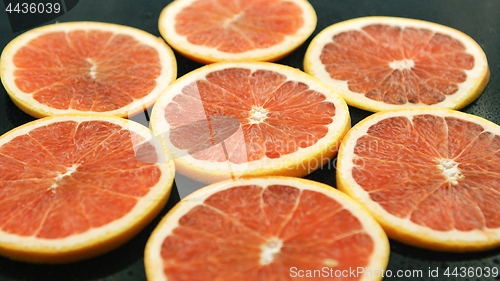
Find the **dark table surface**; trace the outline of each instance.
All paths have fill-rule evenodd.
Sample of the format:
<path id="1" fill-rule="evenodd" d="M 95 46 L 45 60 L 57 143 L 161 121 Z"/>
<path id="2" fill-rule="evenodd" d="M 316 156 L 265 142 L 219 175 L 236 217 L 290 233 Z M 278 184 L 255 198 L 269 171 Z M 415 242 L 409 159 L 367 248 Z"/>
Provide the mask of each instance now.
<path id="1" fill-rule="evenodd" d="M 306 49 L 312 37 L 327 26 L 348 19 L 365 16 L 397 16 L 425 20 L 453 27 L 467 34 L 477 41 L 486 53 L 491 71 L 490 81 L 481 97 L 462 110 L 500 124 L 500 23 L 500 0 L 494 0 L 352 0 L 310 0 L 318 15 L 318 23 L 314 35 L 293 53 L 279 61 L 279 63 L 303 69 L 302 61 Z M 138 235 L 125 245 L 107 254 L 86 261 L 64 265 L 36 265 L 12 261 L 8 259 L 0 257 L 0 281 L 29 280 L 108 280 L 146 280 L 143 262 L 143 250 L 149 235 L 164 214 L 181 198 L 203 185 L 178 176 L 170 200 L 159 216 Z M 472 276 L 460 277 L 461 268 L 470 269 L 500 268 L 500 248 L 485 252 L 461 254 L 440 253 L 407 246 L 391 240 L 391 254 L 388 267 L 392 272 L 395 280 L 500 280 L 500 278 Z M 97 21 L 121 24 L 138 28 L 160 37 L 157 24 L 160 11 L 171 1 L 105 0 L 65 0 L 67 13 L 46 23 L 77 21 Z M 3 87 L 0 87 L 0 134 L 35 119 L 19 110 L 12 102 Z M 5 0 L 0 6 L 0 49 L 23 31 L 13 31 L 5 7 L 12 1 Z M 306 177 L 335 186 L 335 160 Z M 179 77 L 202 65 L 187 59 L 176 53 Z M 350 107 L 350 111 L 353 125 L 372 113 Z M 429 276 L 429 270 L 437 270 L 438 278 Z M 456 267 L 458 276 L 444 274 L 447 268 L 451 274 Z M 404 276 L 398 278 L 396 274 Z"/>

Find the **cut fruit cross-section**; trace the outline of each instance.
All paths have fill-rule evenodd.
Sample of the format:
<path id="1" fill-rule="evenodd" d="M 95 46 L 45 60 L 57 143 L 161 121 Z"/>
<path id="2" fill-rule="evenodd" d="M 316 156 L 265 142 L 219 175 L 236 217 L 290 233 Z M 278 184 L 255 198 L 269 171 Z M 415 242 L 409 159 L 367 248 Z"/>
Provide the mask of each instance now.
<path id="1" fill-rule="evenodd" d="M 312 77 L 296 69 L 278 64 L 259 62 L 234 62 L 207 65 L 180 78 L 159 98 L 153 109 L 151 116 L 151 127 L 156 135 L 162 135 L 180 173 L 199 181 L 209 183 L 221 180 L 243 176 L 273 175 L 304 176 L 318 169 L 333 158 L 342 138 L 350 127 L 350 120 L 347 106 L 341 97 Z"/>
<path id="2" fill-rule="evenodd" d="M 321 31 L 312 41 L 305 55 L 304 64 L 305 71 L 331 86 L 343 96 L 348 104 L 365 110 L 374 111 L 402 108 L 427 106 L 454 109 L 460 109 L 472 102 L 482 93 L 489 80 L 489 69 L 486 57 L 480 46 L 470 37 L 457 30 L 438 24 L 412 19 L 385 17 L 365 17 L 337 23 Z"/>
<path id="3" fill-rule="evenodd" d="M 456 111 L 446 109 L 414 108 L 377 113 L 358 123 L 346 136 L 339 151 L 337 170 L 337 187 L 362 203 L 383 226 L 389 237 L 415 246 L 437 250 L 459 252 L 489 249 L 500 245 L 500 127 L 479 117 Z"/>
<path id="4" fill-rule="evenodd" d="M 159 26 L 160 32 L 167 42 L 175 49 L 191 59 L 205 63 L 240 60 L 274 61 L 288 54 L 298 47 L 311 35 L 315 28 L 317 19 L 313 7 L 306 0 L 198 0 L 176 0 L 169 4 L 162 12 L 159 19 Z"/>
<path id="5" fill-rule="evenodd" d="M 161 142 L 153 138 L 150 130 L 139 124 L 122 118 L 95 114 L 69 114 L 43 118 L 21 126 L 0 137 L 0 254 L 16 260 L 40 263 L 65 263 L 89 258 L 111 250 L 123 244 L 144 228 L 162 209 L 170 193 L 174 175 L 174 163 L 165 161 L 165 154 Z"/>
<path id="6" fill-rule="evenodd" d="M 389 258 L 389 246 L 387 238 L 379 224 L 359 205 L 343 193 L 327 185 L 304 179 L 283 177 L 265 177 L 222 182 L 202 188 L 179 202 L 162 220 L 152 234 L 146 246 L 145 255 L 146 274 L 149 281 L 173 281 L 182 280 L 199 281 L 212 280 L 227 281 L 282 280 L 309 279 L 315 275 L 311 280 L 329 280 L 344 276 L 348 280 L 381 280 Z"/>
<path id="7" fill-rule="evenodd" d="M 70 22 L 53 24 L 30 30 L 11 41 L 4 49 L 0 61 L 0 73 L 3 84 L 14 103 L 25 112 L 35 117 L 43 117 L 57 114 L 72 113 L 103 113 L 123 117 L 133 116 L 151 106 L 164 89 L 176 78 L 177 72 L 175 57 L 172 51 L 163 40 L 143 31 L 134 28 L 112 24 L 93 22 Z"/>

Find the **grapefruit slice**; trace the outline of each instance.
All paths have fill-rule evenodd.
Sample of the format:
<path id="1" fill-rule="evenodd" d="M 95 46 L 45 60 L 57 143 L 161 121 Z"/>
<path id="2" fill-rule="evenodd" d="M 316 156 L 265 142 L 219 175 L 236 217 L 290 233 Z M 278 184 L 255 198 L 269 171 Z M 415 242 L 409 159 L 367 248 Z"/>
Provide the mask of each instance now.
<path id="1" fill-rule="evenodd" d="M 381 17 L 364 17 L 335 24 L 321 31 L 312 41 L 305 55 L 304 66 L 306 72 L 315 76 L 339 92 L 349 105 L 370 111 L 377 111 L 401 108 L 426 106 L 454 109 L 460 109 L 472 102 L 482 93 L 489 79 L 489 69 L 486 57 L 480 46 L 470 37 L 452 28 L 424 21 L 403 18 Z"/>
<path id="2" fill-rule="evenodd" d="M 500 245 L 500 153 L 500 127 L 479 117 L 447 109 L 416 108 L 390 111 L 375 114 L 357 124 L 346 136 L 339 151 L 337 170 L 337 187 L 363 204 L 383 226 L 389 237 L 416 246 L 436 250 L 460 252 L 488 249 Z"/>
<path id="3" fill-rule="evenodd" d="M 151 131 L 139 124 L 122 118 L 95 114 L 69 114 L 43 118 L 16 128 L 0 137 L 0 254 L 12 259 L 38 263 L 65 263 L 89 258 L 111 250 L 126 242 L 141 230 L 159 213 L 169 196 L 174 176 L 174 164 L 165 160 L 165 154 L 161 142 L 151 138 Z"/>
<path id="4" fill-rule="evenodd" d="M 334 279 L 344 276 L 346 280 L 381 280 L 389 258 L 389 246 L 387 237 L 380 226 L 361 206 L 344 194 L 327 185 L 304 179 L 283 177 L 267 177 L 220 182 L 198 190 L 179 202 L 161 221 L 148 240 L 145 252 L 145 264 L 148 281 L 203 280 L 249 280 L 294 280 L 301 277 L 315 277 L 310 280 Z"/>
<path id="5" fill-rule="evenodd" d="M 112 24 L 92 22 L 72 22 L 49 25 L 31 30 L 17 37 L 6 46 L 0 58 L 0 73 L 3 84 L 14 103 L 25 112 L 35 117 L 43 117 L 57 114 L 72 113 L 103 113 L 123 117 L 132 116 L 153 105 L 160 93 L 176 78 L 177 68 L 174 54 L 164 41 L 148 33 L 134 28 Z"/>
<path id="6" fill-rule="evenodd" d="M 244 1 L 234 0 L 177 0 L 166 6 L 160 15 L 159 22 L 159 31 L 165 39 L 175 50 L 192 59 L 204 63 L 234 60 L 274 61 L 287 55 L 303 43 L 312 33 L 316 26 L 317 18 L 313 7 L 306 0 L 248 0 Z"/>
<path id="7" fill-rule="evenodd" d="M 155 134 L 163 137 L 180 173 L 199 181 L 207 183 L 243 176 L 275 175 L 304 176 L 319 168 L 334 157 L 342 138 L 350 127 L 350 119 L 347 106 L 341 97 L 312 77 L 296 69 L 281 65 L 264 62 L 233 62 L 210 64 L 198 69 L 182 77 L 170 86 L 153 107 L 150 124 Z"/>

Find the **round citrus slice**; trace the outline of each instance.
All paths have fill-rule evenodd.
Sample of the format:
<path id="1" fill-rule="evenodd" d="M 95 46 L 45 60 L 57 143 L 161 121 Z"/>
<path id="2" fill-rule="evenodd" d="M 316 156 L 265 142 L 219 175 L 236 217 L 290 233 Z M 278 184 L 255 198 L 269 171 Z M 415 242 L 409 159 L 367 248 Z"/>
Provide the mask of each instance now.
<path id="1" fill-rule="evenodd" d="M 316 26 L 317 18 L 313 7 L 306 0 L 248 0 L 244 1 L 234 0 L 177 0 L 166 6 L 160 15 L 159 22 L 159 28 L 160 32 L 167 42 L 177 51 L 194 60 L 205 63 L 233 60 L 243 60 L 274 61 L 287 55 L 303 43 L 312 33 Z"/>
<path id="2" fill-rule="evenodd" d="M 132 116 L 153 105 L 160 93 L 176 78 L 177 70 L 175 57 L 172 51 L 164 41 L 148 33 L 134 28 L 112 24 L 92 22 L 72 22 L 49 25 L 31 30 L 17 37 L 8 44 L 3 51 L 0 60 L 0 73 L 3 84 L 14 103 L 25 112 L 35 117 L 43 117 L 57 114 L 72 113 L 103 113 L 123 117 Z"/>
<path id="3" fill-rule="evenodd" d="M 328 185 L 304 179 L 284 177 L 265 177 L 221 182 L 202 188 L 179 202 L 161 221 L 148 240 L 145 252 L 146 275 L 149 281 L 204 280 L 291 280 L 316 277 L 311 280 L 323 280 L 343 277 L 347 280 L 381 280 L 389 258 L 389 243 L 386 235 L 378 223 L 357 203 L 349 197 Z"/>
<path id="4" fill-rule="evenodd" d="M 452 28 L 433 23 L 412 19 L 385 17 L 365 17 L 337 23 L 321 31 L 312 41 L 305 55 L 304 66 L 306 72 L 315 76 L 339 92 L 350 105 L 373 112 L 401 108 L 427 106 L 454 109 L 460 109 L 472 102 L 482 93 L 489 79 L 489 68 L 485 54 L 478 44 L 468 36 Z"/>
<path id="5" fill-rule="evenodd" d="M 89 258 L 114 249 L 129 240 L 141 230 L 159 213 L 169 196 L 174 176 L 174 163 L 165 161 L 165 152 L 161 143 L 152 138 L 150 130 L 139 124 L 122 118 L 95 114 L 69 114 L 43 118 L 21 126 L 0 137 L 0 254 L 13 259 L 38 263 L 65 263 Z"/>
<path id="6" fill-rule="evenodd" d="M 287 66 L 263 62 L 234 62 L 211 64 L 198 69 L 180 78 L 159 98 L 152 111 L 150 124 L 155 134 L 163 136 L 165 142 L 175 161 L 177 170 L 188 177 L 207 183 L 243 176 L 275 175 L 304 176 L 319 168 L 333 158 L 336 153 L 341 140 L 350 127 L 350 119 L 347 106 L 341 97 L 312 77 L 301 71 Z"/>
<path id="7" fill-rule="evenodd" d="M 346 136 L 339 150 L 337 172 L 337 186 L 364 205 L 383 226 L 389 237 L 415 246 L 438 250 L 459 252 L 488 249 L 500 245 L 500 138 L 500 127 L 479 117 L 447 109 L 415 108 L 390 111 L 375 114 L 357 124 Z"/>

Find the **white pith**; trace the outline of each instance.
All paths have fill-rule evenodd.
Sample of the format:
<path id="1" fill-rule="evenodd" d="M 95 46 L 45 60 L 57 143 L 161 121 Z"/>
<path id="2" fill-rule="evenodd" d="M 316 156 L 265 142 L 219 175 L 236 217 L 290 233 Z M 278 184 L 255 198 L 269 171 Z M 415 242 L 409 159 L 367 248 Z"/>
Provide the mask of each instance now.
<path id="1" fill-rule="evenodd" d="M 250 110 L 251 115 L 248 119 L 250 124 L 258 124 L 264 122 L 267 117 L 267 113 L 270 112 L 266 109 L 261 107 L 253 106 L 251 112 Z"/>
<path id="2" fill-rule="evenodd" d="M 230 25 L 235 22 L 244 15 L 241 13 L 238 14 L 236 14 L 231 18 L 227 19 L 224 23 L 223 26 L 226 28 Z"/>
<path id="3" fill-rule="evenodd" d="M 95 79 L 96 78 L 97 70 L 96 72 L 97 68 L 97 65 L 93 62 L 91 58 L 87 58 L 86 60 L 92 65 L 90 69 L 89 76 L 90 74 L 91 78 Z"/>
<path id="4" fill-rule="evenodd" d="M 54 193 L 56 193 L 56 189 L 58 186 L 59 182 L 65 178 L 66 177 L 68 177 L 76 171 L 79 165 L 78 164 L 74 164 L 70 167 L 68 167 L 66 173 L 60 173 L 56 176 L 55 181 L 55 182 L 49 189 Z"/>
<path id="5" fill-rule="evenodd" d="M 412 68 L 415 64 L 413 60 L 404 58 L 406 59 L 400 60 L 396 60 L 390 63 L 389 65 L 392 69 L 397 70 L 408 70 Z"/>
<path id="6" fill-rule="evenodd" d="M 451 159 L 449 159 L 443 158 L 445 159 L 441 159 L 439 165 L 438 164 L 439 169 L 443 171 L 443 174 L 451 184 L 455 186 L 458 185 L 458 180 L 462 179 L 464 177 L 459 168 L 458 167 L 459 163 L 458 163 Z"/>
<path id="7" fill-rule="evenodd" d="M 272 238 L 271 238 L 267 241 L 261 247 L 262 250 L 260 258 L 260 265 L 266 265 L 271 264 L 274 260 L 274 255 L 280 252 L 283 242 L 281 239 L 274 237 Z"/>
<path id="8" fill-rule="evenodd" d="M 339 262 L 337 260 L 326 258 L 323 262 L 324 265 L 328 267 L 335 267 L 339 265 Z"/>

